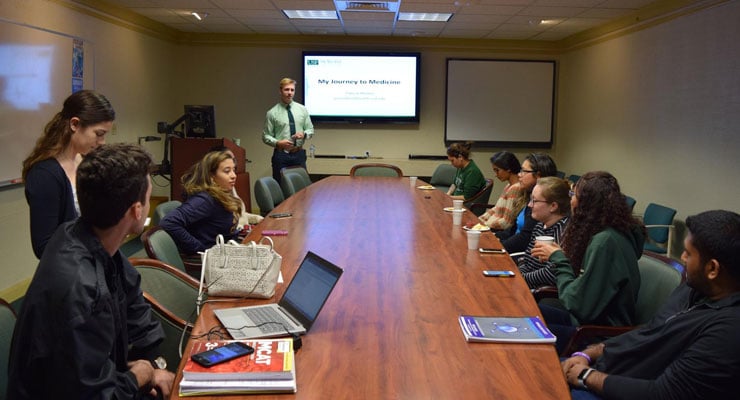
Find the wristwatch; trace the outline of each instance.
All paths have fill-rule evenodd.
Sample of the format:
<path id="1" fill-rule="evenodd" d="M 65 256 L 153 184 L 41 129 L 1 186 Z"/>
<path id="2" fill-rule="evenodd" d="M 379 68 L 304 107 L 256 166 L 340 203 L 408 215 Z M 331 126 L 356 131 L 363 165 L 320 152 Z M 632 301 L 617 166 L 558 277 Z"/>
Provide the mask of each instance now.
<path id="1" fill-rule="evenodd" d="M 166 359 L 162 356 L 158 357 L 152 361 L 152 366 L 156 369 L 163 369 L 163 370 L 167 368 L 167 363 Z"/>
<path id="2" fill-rule="evenodd" d="M 587 377 L 593 372 L 596 370 L 592 368 L 586 368 L 581 371 L 577 377 L 580 387 L 584 389 L 588 389 L 586 382 Z"/>

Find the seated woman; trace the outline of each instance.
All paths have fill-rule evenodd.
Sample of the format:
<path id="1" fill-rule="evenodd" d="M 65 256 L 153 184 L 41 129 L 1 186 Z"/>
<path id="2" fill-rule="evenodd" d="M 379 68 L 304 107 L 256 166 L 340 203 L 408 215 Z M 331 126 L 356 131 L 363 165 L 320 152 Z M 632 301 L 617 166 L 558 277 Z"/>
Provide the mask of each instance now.
<path id="1" fill-rule="evenodd" d="M 235 187 L 232 187 L 232 195 L 239 199 L 241 206 L 242 212 L 237 225 L 237 231 L 242 231 L 245 227 L 249 228 L 248 225 L 255 225 L 261 222 L 265 218 L 260 215 L 247 212 L 245 204 L 238 194 Z M 234 170 L 236 170 L 236 162 L 237 162 L 235 154 L 229 149 L 225 146 L 214 146 L 208 151 L 222 151 L 226 152 L 234 158 L 235 162 Z"/>
<path id="2" fill-rule="evenodd" d="M 509 229 L 515 224 L 517 216 L 525 205 L 525 194 L 519 181 L 518 174 L 521 168 L 520 164 L 515 155 L 507 151 L 502 151 L 494 154 L 490 159 L 494 173 L 499 180 L 507 183 L 496 203 L 494 207 L 489 209 L 483 214 L 478 217 L 480 222 L 496 231 L 500 231 Z"/>
<path id="3" fill-rule="evenodd" d="M 448 159 L 457 170 L 454 180 L 447 193 L 454 199 L 466 200 L 471 198 L 485 186 L 486 181 L 482 173 L 474 161 L 469 158 L 472 142 L 454 143 L 447 148 L 447 153 Z"/>
<path id="4" fill-rule="evenodd" d="M 215 243 L 217 235 L 223 234 L 225 241 L 237 238 L 237 223 L 242 213 L 240 200 L 231 193 L 235 184 L 236 176 L 234 169 L 235 163 L 233 158 L 227 151 L 208 152 L 203 159 L 188 169 L 182 178 L 182 182 L 186 198 L 181 206 L 167 214 L 160 222 L 161 227 L 170 234 L 176 243 L 181 253 L 188 255 L 194 255 L 212 247 Z"/>
<path id="5" fill-rule="evenodd" d="M 554 265 L 549 261 L 543 261 L 530 255 L 538 236 L 549 236 L 554 238 L 555 243 L 561 243 L 561 237 L 567 223 L 570 209 L 570 199 L 569 194 L 570 186 L 567 181 L 556 177 L 547 177 L 539 179 L 531 194 L 529 204 L 531 208 L 531 217 L 538 222 L 534 228 L 528 245 L 524 255 L 516 260 L 521 273 L 530 288 L 537 288 L 543 286 L 555 286 L 556 280 Z"/>
<path id="6" fill-rule="evenodd" d="M 533 153 L 528 155 L 522 163 L 522 167 L 518 175 L 521 186 L 526 195 L 526 200 L 524 204 L 529 203 L 529 198 L 534 187 L 538 179 L 543 177 L 554 176 L 557 174 L 557 168 L 555 162 L 547 154 L 541 153 Z M 531 217 L 531 206 L 526 206 L 519 214 L 517 218 L 517 231 L 510 235 L 507 231 L 496 232 L 496 236 L 500 239 L 504 248 L 510 253 L 521 252 L 525 251 L 537 221 Z"/>
<path id="7" fill-rule="evenodd" d="M 556 244 L 536 243 L 530 254 L 542 260 L 548 260 L 554 264 L 558 290 L 558 300 L 544 299 L 539 304 L 547 324 L 557 337 L 557 347 L 560 352 L 567 344 L 577 325 L 588 324 L 617 326 L 634 325 L 635 305 L 640 284 L 640 278 L 637 261 L 642 253 L 646 229 L 632 216 L 616 179 L 607 172 L 589 172 L 582 176 L 572 191 L 571 206 L 571 217 L 562 240 L 563 248 Z"/>

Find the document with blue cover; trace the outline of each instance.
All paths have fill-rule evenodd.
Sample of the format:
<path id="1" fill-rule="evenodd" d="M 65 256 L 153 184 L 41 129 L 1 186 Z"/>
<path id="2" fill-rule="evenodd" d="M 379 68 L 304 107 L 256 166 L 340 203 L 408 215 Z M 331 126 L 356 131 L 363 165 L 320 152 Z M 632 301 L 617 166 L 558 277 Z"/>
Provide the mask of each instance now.
<path id="1" fill-rule="evenodd" d="M 523 343 L 554 343 L 557 339 L 549 330 L 539 317 L 487 317 L 463 315 L 459 317 L 459 322 L 466 340 L 470 342 L 500 342 Z"/>

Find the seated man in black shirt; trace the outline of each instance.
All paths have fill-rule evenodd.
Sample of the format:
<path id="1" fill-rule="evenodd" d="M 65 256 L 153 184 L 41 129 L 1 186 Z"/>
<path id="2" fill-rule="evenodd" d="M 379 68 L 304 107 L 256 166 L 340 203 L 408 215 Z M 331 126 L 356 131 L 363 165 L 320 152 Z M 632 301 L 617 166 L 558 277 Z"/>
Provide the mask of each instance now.
<path id="1" fill-rule="evenodd" d="M 127 234 L 141 234 L 150 206 L 149 199 L 152 188 L 149 173 L 153 159 L 138 146 L 127 144 L 100 146 L 86 155 L 77 170 L 77 193 L 81 214 L 79 219 L 60 225 L 48 243 L 23 302 L 14 333 L 9 362 L 8 399 L 85 399 L 100 398 L 132 399 L 150 394 L 168 397 L 175 375 L 164 369 L 166 365 L 159 355 L 158 346 L 165 336 L 160 324 L 153 318 L 150 307 L 144 300 L 140 286 L 140 276 L 118 249 Z"/>
<path id="2" fill-rule="evenodd" d="M 576 353 L 561 364 L 569 385 L 589 391 L 573 389 L 573 399 L 595 398 L 590 391 L 608 399 L 668 398 L 675 399 L 713 399 L 738 398 L 737 380 L 740 375 L 740 279 L 740 215 L 727 211 L 709 211 L 686 218 L 687 234 L 682 260 L 686 265 L 686 283 L 681 285 L 674 291 L 665 304 L 646 325 Z"/>

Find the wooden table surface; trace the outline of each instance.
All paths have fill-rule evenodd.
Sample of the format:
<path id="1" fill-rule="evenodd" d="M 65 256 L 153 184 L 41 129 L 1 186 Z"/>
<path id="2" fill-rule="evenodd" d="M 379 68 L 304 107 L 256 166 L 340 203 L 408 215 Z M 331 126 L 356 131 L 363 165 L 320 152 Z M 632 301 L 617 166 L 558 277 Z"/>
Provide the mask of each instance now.
<path id="1" fill-rule="evenodd" d="M 296 353 L 297 391 L 295 395 L 249 395 L 244 398 L 360 399 L 568 399 L 569 394 L 554 347 L 547 344 L 466 343 L 457 320 L 460 314 L 503 316 L 539 315 L 538 308 L 509 255 L 482 255 L 467 248 L 465 231 L 452 223 L 452 215 L 442 210 L 453 202 L 440 190 L 426 191 L 411 187 L 408 178 L 381 178 L 332 176 L 315 183 L 289 198 L 272 212 L 293 212 L 292 218 L 266 218 L 247 239 L 259 240 L 264 229 L 287 229 L 289 235 L 273 237 L 277 252 L 283 256 L 282 270 L 286 283 L 279 284 L 274 299 L 241 301 L 240 305 L 277 302 L 306 252 L 310 250 L 343 268 L 344 273 L 311 330 L 303 338 L 303 347 Z M 199 335 L 219 325 L 211 310 L 238 303 L 208 303 L 204 307 L 192 334 Z M 515 278 L 485 278 L 480 271 L 485 269 L 511 269 L 518 272 Z M 494 235 L 487 231 L 481 235 L 481 247 L 502 247 Z M 475 217 L 466 211 L 464 221 Z M 177 398 L 177 387 L 172 398 Z"/>

